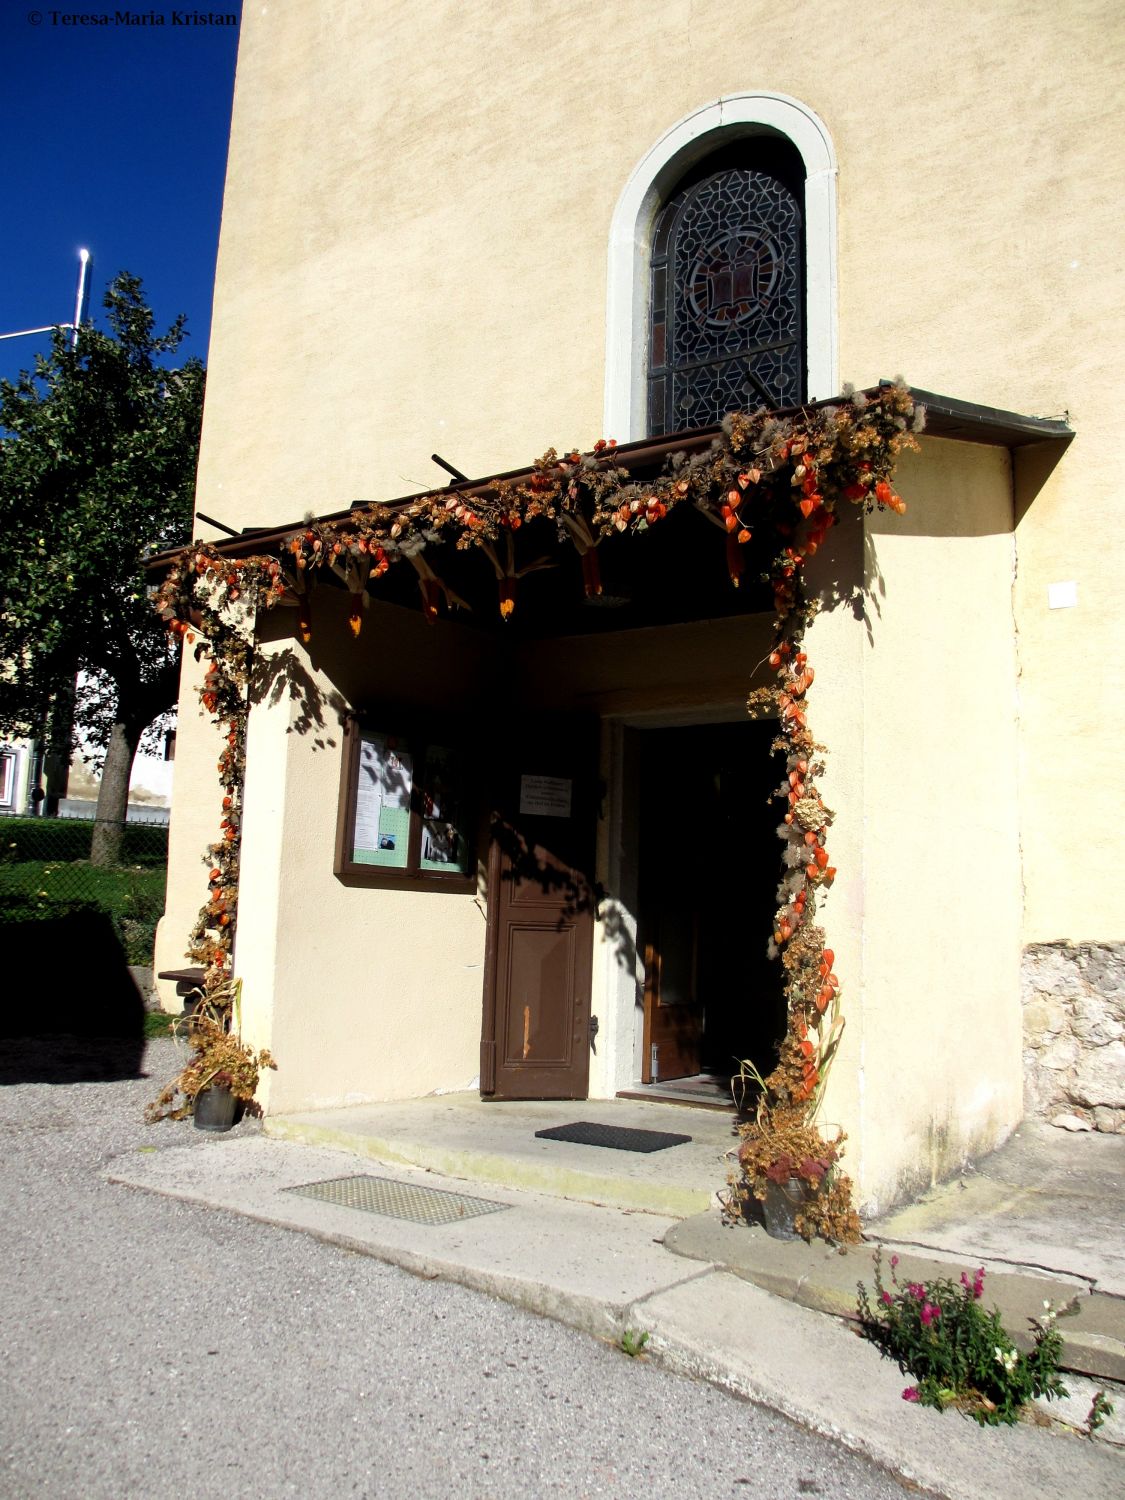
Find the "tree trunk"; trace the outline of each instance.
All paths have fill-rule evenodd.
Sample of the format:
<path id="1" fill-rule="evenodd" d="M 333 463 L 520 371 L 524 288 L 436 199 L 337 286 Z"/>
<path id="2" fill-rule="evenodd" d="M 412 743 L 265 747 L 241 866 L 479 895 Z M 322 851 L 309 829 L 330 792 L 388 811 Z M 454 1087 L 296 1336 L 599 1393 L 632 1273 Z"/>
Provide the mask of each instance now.
<path id="1" fill-rule="evenodd" d="M 43 814 L 48 817 L 58 817 L 60 800 L 67 795 L 73 741 L 73 731 L 75 704 L 75 684 L 73 680 L 56 690 L 49 714 L 44 761 L 46 792 Z"/>
<path id="2" fill-rule="evenodd" d="M 127 814 L 130 774 L 141 731 L 119 720 L 114 724 L 107 748 L 100 782 L 91 849 L 91 863 L 96 866 L 110 866 L 120 863 L 122 836 Z"/>

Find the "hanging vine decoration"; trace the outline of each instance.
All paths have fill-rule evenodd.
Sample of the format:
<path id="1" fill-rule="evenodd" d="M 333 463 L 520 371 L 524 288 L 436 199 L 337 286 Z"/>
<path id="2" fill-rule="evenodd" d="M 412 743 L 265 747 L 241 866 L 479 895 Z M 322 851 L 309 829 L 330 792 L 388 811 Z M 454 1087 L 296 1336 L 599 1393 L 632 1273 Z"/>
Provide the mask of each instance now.
<path id="1" fill-rule="evenodd" d="M 825 755 L 808 728 L 807 695 L 815 674 L 800 644 L 819 603 L 803 587 L 803 566 L 822 546 L 842 504 L 905 511 L 892 483 L 896 460 L 924 425 L 924 412 L 901 381 L 870 394 L 848 391 L 839 403 L 783 413 L 732 413 L 706 451 L 671 453 L 659 477 L 639 480 L 617 459 L 614 442 L 601 439 L 590 452 L 548 450 L 525 476 L 421 496 L 397 510 L 372 504 L 331 522 L 311 518 L 287 540 L 279 557 L 226 558 L 206 543 L 195 543 L 172 562 L 156 604 L 171 629 L 209 661 L 199 696 L 226 739 L 218 767 L 224 795 L 219 838 L 207 849 L 210 893 L 192 932 L 188 957 L 205 968 L 208 993 L 229 978 L 236 921 L 248 686 L 255 617 L 280 604 L 296 606 L 300 638 L 311 640 L 314 580 L 325 567 L 340 578 L 351 595 L 347 624 L 358 638 L 373 591 L 392 565 L 405 561 L 417 572 L 424 614 L 432 620 L 445 608 L 467 607 L 435 570 L 432 548 L 481 549 L 496 571 L 500 617 L 509 620 L 517 607 L 517 581 L 529 571 L 553 564 L 548 556 L 518 561 L 517 533 L 531 521 L 554 522 L 559 543 L 577 548 L 587 595 L 601 593 L 598 545 L 609 535 L 644 532 L 681 505 L 693 505 L 724 532 L 727 572 L 736 588 L 745 576 L 745 548 L 755 534 L 770 543 L 764 579 L 773 588 L 773 683 L 750 693 L 749 708 L 776 715 L 780 729 L 774 747 L 786 756 L 783 869 L 771 948 L 782 964 L 789 1019 L 777 1066 L 760 1084 L 773 1126 L 813 1121 L 843 1026 L 833 954 L 814 918 L 818 895 L 834 881 L 826 839 L 833 817 L 817 790 Z"/>

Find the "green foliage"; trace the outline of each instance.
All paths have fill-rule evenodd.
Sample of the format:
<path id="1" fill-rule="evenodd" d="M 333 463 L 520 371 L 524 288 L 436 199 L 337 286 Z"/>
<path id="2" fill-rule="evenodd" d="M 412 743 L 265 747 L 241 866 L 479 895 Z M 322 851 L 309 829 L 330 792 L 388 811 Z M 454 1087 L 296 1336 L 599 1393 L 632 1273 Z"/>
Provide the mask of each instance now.
<path id="1" fill-rule="evenodd" d="M 0 927 L 21 925 L 27 922 L 54 920 L 79 914 L 101 913 L 104 909 L 96 900 L 77 898 L 52 899 L 49 884 L 42 879 L 43 867 L 35 867 L 39 873 L 39 879 L 30 878 L 26 889 L 20 889 L 5 879 L 0 879 Z"/>
<path id="2" fill-rule="evenodd" d="M 1115 1412 L 1115 1405 L 1108 1399 L 1104 1390 L 1098 1390 L 1093 1397 L 1091 1407 L 1086 1419 L 1086 1426 L 1087 1434 L 1092 1438 L 1095 1432 L 1102 1427 L 1107 1419 Z"/>
<path id="3" fill-rule="evenodd" d="M 649 1331 L 638 1331 L 627 1328 L 622 1333 L 620 1344 L 622 1351 L 631 1358 L 636 1358 L 642 1354 L 651 1337 Z"/>
<path id="4" fill-rule="evenodd" d="M 172 1025 L 175 1019 L 174 1015 L 161 1011 L 146 1011 L 144 1018 L 144 1035 L 146 1039 L 150 1039 L 168 1037 L 172 1035 Z"/>
<path id="5" fill-rule="evenodd" d="M 864 1283 L 858 1285 L 858 1311 L 862 1334 L 919 1383 L 903 1391 L 903 1399 L 942 1410 L 952 1406 L 984 1425 L 1014 1424 L 1025 1404 L 1036 1397 L 1056 1398 L 1068 1394 L 1057 1372 L 1063 1344 L 1055 1320 L 1075 1310 L 1073 1302 L 1058 1310 L 1045 1302 L 1043 1316 L 1031 1321 L 1033 1348 L 1026 1354 L 1019 1352 L 1004 1329 L 997 1309 L 987 1312 L 982 1305 L 984 1270 L 962 1274 L 959 1285 L 946 1278 L 900 1285 L 895 1274 L 897 1255 L 890 1258 L 893 1291 L 883 1284 L 881 1250 L 875 1257 L 875 1305 L 871 1303 Z"/>
<path id="6" fill-rule="evenodd" d="M 127 963 L 146 966 L 151 965 L 156 925 L 164 909 L 166 873 L 164 867 L 101 868 L 82 862 L 24 860 L 0 862 L 0 926 L 36 921 L 49 921 L 79 913 L 102 912 L 110 917 Z M 87 853 L 90 833 L 86 833 Z"/>
<path id="7" fill-rule="evenodd" d="M 88 744 L 105 747 L 115 724 L 123 722 L 135 749 L 135 738 L 174 702 L 178 659 L 151 608 L 141 564 L 145 551 L 177 545 L 189 537 L 204 383 L 203 365 L 191 358 L 176 371 L 163 365 L 184 339 L 183 317 L 158 336 L 138 278 L 122 273 L 104 294 L 109 332 L 84 326 L 75 350 L 63 330 L 56 330 L 50 354 L 15 382 L 0 381 L 0 537 L 4 537 L 0 566 L 0 732 L 37 732 L 52 695 L 85 674 L 76 719 Z"/>
<path id="8" fill-rule="evenodd" d="M 128 872 L 127 885 L 123 902 L 117 915 L 128 964 L 147 966 L 152 965 L 156 926 L 163 914 L 166 888 L 166 871 L 160 870 L 154 879 L 154 872 L 137 869 Z"/>
<path id="9" fill-rule="evenodd" d="M 30 861 L 70 862 L 90 859 L 93 822 L 87 819 L 63 818 L 6 818 L 0 824 L 0 864 Z M 121 849 L 121 863 L 126 866 L 163 869 L 167 862 L 168 828 L 162 824 L 130 824 L 124 828 Z"/>

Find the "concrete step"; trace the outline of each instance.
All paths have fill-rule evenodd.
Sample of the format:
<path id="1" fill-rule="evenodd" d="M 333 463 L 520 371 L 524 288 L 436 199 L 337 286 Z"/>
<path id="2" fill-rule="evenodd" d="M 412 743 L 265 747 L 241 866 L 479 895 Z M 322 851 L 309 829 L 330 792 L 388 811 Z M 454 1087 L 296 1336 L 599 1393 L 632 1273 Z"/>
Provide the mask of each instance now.
<path id="1" fill-rule="evenodd" d="M 280 1139 L 348 1151 L 367 1160 L 421 1168 L 464 1181 L 495 1184 L 680 1219 L 708 1210 L 727 1179 L 725 1154 L 735 1142 L 733 1114 L 637 1100 L 490 1102 L 470 1093 L 330 1110 L 267 1117 L 265 1134 Z M 690 1142 L 648 1154 L 536 1138 L 537 1130 L 581 1121 L 690 1135 Z"/>
<path id="2" fill-rule="evenodd" d="M 1076 1298 L 1076 1311 L 1057 1323 L 1063 1338 L 1062 1368 L 1113 1382 L 1125 1381 L 1125 1301 L 1092 1290 L 1088 1281 L 1078 1276 L 1044 1272 L 1032 1265 L 997 1264 L 979 1256 L 975 1258 L 890 1245 L 883 1250 L 883 1277 L 890 1286 L 890 1254 L 898 1254 L 897 1278 L 900 1284 L 946 1278 L 957 1282 L 961 1272 L 986 1264 L 983 1305 L 999 1309 L 1003 1325 L 1021 1349 L 1031 1349 L 1030 1321 L 1042 1316 L 1044 1300 L 1058 1308 Z M 725 1266 L 727 1270 L 767 1291 L 810 1308 L 851 1320 L 857 1320 L 857 1282 L 864 1282 L 874 1304 L 874 1241 L 857 1246 L 842 1254 L 821 1243 L 773 1240 L 759 1228 L 728 1228 L 714 1212 L 676 1223 L 665 1237 L 665 1248 L 693 1260 Z"/>

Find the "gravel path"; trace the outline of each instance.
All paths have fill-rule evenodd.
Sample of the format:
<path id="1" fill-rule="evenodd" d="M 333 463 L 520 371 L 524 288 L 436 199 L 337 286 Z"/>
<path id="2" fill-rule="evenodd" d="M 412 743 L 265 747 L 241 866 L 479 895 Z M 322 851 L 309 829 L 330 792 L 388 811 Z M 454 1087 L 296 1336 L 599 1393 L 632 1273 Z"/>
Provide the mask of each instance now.
<path id="1" fill-rule="evenodd" d="M 194 1497 L 505 1497 L 514 1496 L 761 1497 L 816 1496 L 884 1500 L 909 1492 L 872 1465 L 718 1390 L 679 1378 L 561 1326 L 453 1285 L 423 1280 L 310 1237 L 105 1183 L 100 1172 L 115 1155 L 204 1140 L 189 1124 L 144 1126 L 141 1107 L 177 1068 L 171 1042 L 150 1043 L 143 1064 L 152 1076 L 113 1079 L 113 1044 L 5 1041 L 0 1093 L 0 1212 L 5 1228 L 0 1293 L 5 1345 L 0 1386 L 0 1496 L 75 1500 L 185 1494 Z M 78 1081 L 94 1056 L 110 1081 Z"/>

